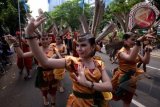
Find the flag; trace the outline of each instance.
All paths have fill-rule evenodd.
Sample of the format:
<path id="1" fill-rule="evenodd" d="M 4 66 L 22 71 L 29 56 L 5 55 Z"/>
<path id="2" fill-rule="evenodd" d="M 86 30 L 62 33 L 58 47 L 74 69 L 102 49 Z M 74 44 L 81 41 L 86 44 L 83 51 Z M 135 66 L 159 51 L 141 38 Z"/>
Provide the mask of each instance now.
<path id="1" fill-rule="evenodd" d="M 19 0 L 19 2 L 25 4 L 23 3 L 27 3 L 28 0 Z"/>
<path id="2" fill-rule="evenodd" d="M 48 4 L 50 4 L 50 0 L 48 0 Z"/>
<path id="3" fill-rule="evenodd" d="M 28 12 L 28 5 L 27 4 L 23 4 L 25 11 Z"/>
<path id="4" fill-rule="evenodd" d="M 25 11 L 28 12 L 28 5 L 26 4 L 27 2 L 27 0 L 19 0 L 19 2 L 23 4 Z"/>
<path id="5" fill-rule="evenodd" d="M 79 6 L 82 8 L 84 8 L 84 0 L 82 0 L 79 2 Z"/>

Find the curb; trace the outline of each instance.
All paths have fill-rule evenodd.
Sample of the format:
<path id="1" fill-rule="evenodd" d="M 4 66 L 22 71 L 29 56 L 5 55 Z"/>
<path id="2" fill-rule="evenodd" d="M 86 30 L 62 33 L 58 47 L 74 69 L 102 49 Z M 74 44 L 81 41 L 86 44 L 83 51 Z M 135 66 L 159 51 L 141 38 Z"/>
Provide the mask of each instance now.
<path id="1" fill-rule="evenodd" d="M 151 56 L 156 58 L 160 58 L 160 50 L 156 50 L 151 52 Z"/>
<path id="2" fill-rule="evenodd" d="M 158 58 L 160 58 L 160 55 L 151 54 L 151 57 Z"/>

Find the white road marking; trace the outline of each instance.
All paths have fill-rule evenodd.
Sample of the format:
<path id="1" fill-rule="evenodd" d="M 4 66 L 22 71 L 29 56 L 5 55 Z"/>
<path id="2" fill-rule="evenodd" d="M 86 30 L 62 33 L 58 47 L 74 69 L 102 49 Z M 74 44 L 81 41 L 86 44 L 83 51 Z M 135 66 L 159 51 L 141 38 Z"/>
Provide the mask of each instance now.
<path id="1" fill-rule="evenodd" d="M 145 106 L 139 102 L 133 99 L 132 98 L 132 103 L 138 107 L 147 107 Z M 155 67 L 149 66 L 145 66 L 152 69 L 159 70 L 160 72 L 160 69 Z"/>
<path id="2" fill-rule="evenodd" d="M 155 67 L 149 66 L 145 66 L 152 69 L 159 70 L 160 72 L 160 69 Z"/>
<path id="3" fill-rule="evenodd" d="M 132 103 L 138 107 L 147 107 L 137 101 L 133 99 L 132 98 Z"/>

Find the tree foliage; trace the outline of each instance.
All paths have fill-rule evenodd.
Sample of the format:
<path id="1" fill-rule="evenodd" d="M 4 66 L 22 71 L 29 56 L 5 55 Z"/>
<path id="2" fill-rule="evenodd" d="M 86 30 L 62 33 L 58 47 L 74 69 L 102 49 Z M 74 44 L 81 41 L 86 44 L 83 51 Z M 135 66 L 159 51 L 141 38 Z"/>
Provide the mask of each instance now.
<path id="1" fill-rule="evenodd" d="M 1 25 L 0 27 L 1 35 L 3 35 L 3 33 L 10 32 L 11 34 L 15 34 L 15 31 L 19 29 L 19 25 L 18 14 L 18 3 L 17 1 L 19 0 L 1 0 L 0 3 L 0 25 Z M 20 3 L 20 8 L 21 12 L 20 10 L 21 16 L 21 24 L 25 24 L 26 17 L 25 14 L 26 13 L 24 7 L 22 6 L 24 5 Z"/>
<path id="2" fill-rule="evenodd" d="M 128 31 L 127 25 L 128 26 L 129 13 L 132 7 L 136 4 L 145 0 L 113 0 L 108 6 L 106 9 L 106 11 L 103 17 L 106 21 L 106 23 L 109 19 L 110 20 L 114 21 L 117 25 L 118 27 L 120 24 L 120 27 L 124 33 L 125 32 Z"/>
<path id="3" fill-rule="evenodd" d="M 72 29 L 78 28 L 80 24 L 78 20 L 80 14 L 81 15 L 83 13 L 83 9 L 80 7 L 78 2 L 81 0 L 71 0 L 69 1 L 68 1 L 64 3 L 63 4 L 56 7 L 55 8 L 51 13 L 50 11 L 50 13 L 54 20 L 57 24 L 58 25 L 62 25 L 67 26 L 67 25 L 71 26 Z M 91 15 L 90 13 L 90 9 L 88 4 L 85 4 L 84 14 L 87 16 L 87 19 L 90 19 Z"/>

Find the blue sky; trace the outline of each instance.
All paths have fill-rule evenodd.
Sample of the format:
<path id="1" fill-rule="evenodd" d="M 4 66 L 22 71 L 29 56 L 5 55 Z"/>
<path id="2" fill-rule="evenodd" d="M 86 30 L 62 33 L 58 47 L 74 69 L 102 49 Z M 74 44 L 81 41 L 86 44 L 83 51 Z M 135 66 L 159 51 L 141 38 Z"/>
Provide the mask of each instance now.
<path id="1" fill-rule="evenodd" d="M 28 5 L 29 5 L 32 12 L 32 16 L 35 17 L 38 15 L 38 9 L 40 8 L 44 11 L 48 11 L 49 9 L 48 0 L 28 0 Z M 68 1 L 66 0 L 50 0 L 50 2 L 54 2 L 54 6 L 59 4 L 60 3 L 64 1 Z M 88 3 L 92 3 L 96 0 L 85 0 L 86 3 L 90 2 Z M 113 0 L 105 0 L 107 4 L 111 2 Z"/>
<path id="2" fill-rule="evenodd" d="M 48 0 L 28 0 L 28 3 L 27 3 L 30 7 L 31 12 L 32 10 L 32 16 L 35 17 L 38 15 L 38 9 L 41 8 L 42 8 L 43 11 L 48 11 Z"/>

